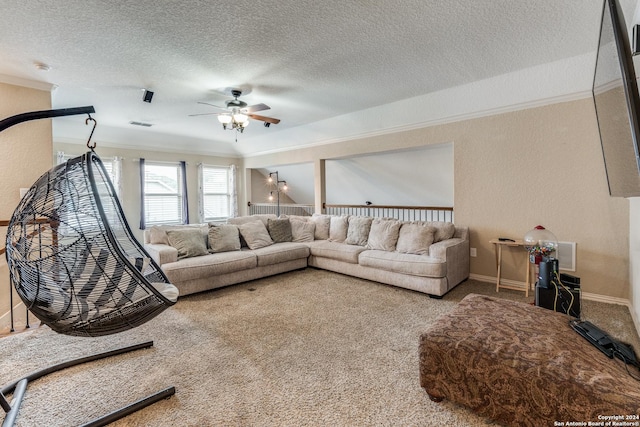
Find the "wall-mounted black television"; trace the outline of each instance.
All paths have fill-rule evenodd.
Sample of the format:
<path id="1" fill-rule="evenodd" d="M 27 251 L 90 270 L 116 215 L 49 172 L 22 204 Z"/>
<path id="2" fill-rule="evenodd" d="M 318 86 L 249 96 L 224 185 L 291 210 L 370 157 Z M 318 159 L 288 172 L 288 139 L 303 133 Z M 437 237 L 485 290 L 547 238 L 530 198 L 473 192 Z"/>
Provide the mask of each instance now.
<path id="1" fill-rule="evenodd" d="M 640 196 L 640 126 L 638 114 L 640 110 L 640 100 L 626 24 L 618 0 L 604 0 L 593 85 L 593 94 L 610 195 L 622 197 Z"/>

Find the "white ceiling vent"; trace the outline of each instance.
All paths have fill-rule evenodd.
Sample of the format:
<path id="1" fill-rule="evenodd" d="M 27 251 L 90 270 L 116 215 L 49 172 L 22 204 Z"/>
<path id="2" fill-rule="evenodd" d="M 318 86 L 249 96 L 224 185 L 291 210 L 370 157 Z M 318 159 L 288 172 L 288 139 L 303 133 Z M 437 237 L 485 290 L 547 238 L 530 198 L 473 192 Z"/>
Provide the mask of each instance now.
<path id="1" fill-rule="evenodd" d="M 148 123 L 136 121 L 130 121 L 129 124 L 137 126 L 147 127 L 151 127 L 153 125 L 150 123 Z"/>

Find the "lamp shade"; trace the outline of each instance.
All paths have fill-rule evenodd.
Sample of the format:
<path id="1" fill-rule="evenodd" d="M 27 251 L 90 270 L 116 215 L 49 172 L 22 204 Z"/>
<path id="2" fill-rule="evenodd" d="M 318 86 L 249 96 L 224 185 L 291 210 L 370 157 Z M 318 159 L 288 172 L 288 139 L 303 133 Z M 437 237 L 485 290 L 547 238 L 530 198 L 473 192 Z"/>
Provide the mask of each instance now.
<path id="1" fill-rule="evenodd" d="M 245 124 L 243 123 L 248 121 L 248 117 L 246 114 L 238 113 L 237 113 L 233 115 L 234 122 L 241 123 L 244 125 Z"/>
<path id="2" fill-rule="evenodd" d="M 558 247 L 558 242 L 556 236 L 551 232 L 540 225 L 526 233 L 523 240 L 524 247 L 529 251 L 530 257 L 530 261 L 539 264 L 544 257 L 550 257 L 554 255 Z"/>
<path id="3" fill-rule="evenodd" d="M 232 119 L 231 116 L 230 116 L 226 114 L 222 114 L 217 116 L 220 123 L 225 124 L 226 124 L 230 123 Z"/>

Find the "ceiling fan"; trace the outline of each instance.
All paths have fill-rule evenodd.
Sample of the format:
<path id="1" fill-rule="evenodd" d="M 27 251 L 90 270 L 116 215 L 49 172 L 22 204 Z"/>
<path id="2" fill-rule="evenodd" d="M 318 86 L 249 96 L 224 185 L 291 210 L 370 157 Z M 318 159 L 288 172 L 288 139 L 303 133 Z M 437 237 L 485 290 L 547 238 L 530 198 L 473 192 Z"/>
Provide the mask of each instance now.
<path id="1" fill-rule="evenodd" d="M 216 114 L 224 129 L 236 130 L 242 133 L 244 129 L 249 123 L 249 118 L 256 120 L 262 121 L 265 127 L 269 127 L 272 124 L 277 124 L 281 121 L 279 119 L 253 114 L 258 111 L 262 111 L 270 109 L 270 107 L 262 103 L 249 106 L 245 102 L 238 99 L 242 94 L 241 89 L 231 89 L 231 95 L 235 98 L 225 102 L 225 107 L 221 107 L 216 105 L 205 102 L 199 102 L 197 103 L 207 105 L 226 111 L 219 113 L 209 113 L 193 114 L 188 116 L 211 115 Z"/>

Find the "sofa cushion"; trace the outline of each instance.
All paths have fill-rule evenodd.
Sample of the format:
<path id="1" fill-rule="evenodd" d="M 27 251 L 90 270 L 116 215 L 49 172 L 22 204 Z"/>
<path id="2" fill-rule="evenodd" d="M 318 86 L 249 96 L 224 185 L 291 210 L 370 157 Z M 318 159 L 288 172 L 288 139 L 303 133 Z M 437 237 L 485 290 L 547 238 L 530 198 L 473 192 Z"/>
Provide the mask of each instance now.
<path id="1" fill-rule="evenodd" d="M 237 225 L 240 225 L 245 223 L 254 221 L 258 220 L 262 222 L 265 227 L 267 227 L 268 219 L 275 219 L 278 217 L 274 214 L 254 214 L 254 215 L 229 218 L 226 223 Z"/>
<path id="2" fill-rule="evenodd" d="M 396 251 L 402 253 L 422 255 L 429 255 L 429 247 L 434 241 L 435 228 L 426 226 L 416 223 L 403 223 L 400 229 L 398 239 L 396 246 Z"/>
<path id="3" fill-rule="evenodd" d="M 274 244 L 264 224 L 260 221 L 250 221 L 238 226 L 240 233 L 245 240 L 249 249 L 257 249 Z"/>
<path id="4" fill-rule="evenodd" d="M 418 224 L 435 228 L 434 239 L 434 243 L 449 239 L 453 237 L 455 233 L 455 226 L 452 222 L 434 221 L 428 222 L 418 222 Z"/>
<path id="5" fill-rule="evenodd" d="M 359 264 L 363 266 L 375 268 L 382 270 L 414 276 L 427 277 L 446 277 L 446 262 L 428 256 L 376 250 L 366 250 L 359 255 Z"/>
<path id="6" fill-rule="evenodd" d="M 310 221 L 311 217 L 312 216 L 294 215 L 281 215 L 279 218 L 281 219 L 286 218 L 290 220 L 291 221 L 301 221 L 306 222 Z"/>
<path id="7" fill-rule="evenodd" d="M 274 219 L 268 218 L 267 228 L 268 232 L 274 243 L 288 242 L 292 242 L 292 234 L 291 223 L 289 219 Z"/>
<path id="8" fill-rule="evenodd" d="M 315 225 L 314 238 L 317 240 L 325 240 L 329 239 L 330 229 L 330 222 L 331 216 L 327 215 L 319 214 L 314 213 L 310 219 Z"/>
<path id="9" fill-rule="evenodd" d="M 345 240 L 345 243 L 353 245 L 366 246 L 373 218 L 369 217 L 357 216 L 350 216 L 348 220 L 348 227 L 347 236 Z"/>
<path id="10" fill-rule="evenodd" d="M 358 255 L 366 249 L 364 247 L 329 241 L 321 241 L 309 246 L 311 254 L 315 256 L 337 260 L 354 264 L 358 264 Z"/>
<path id="11" fill-rule="evenodd" d="M 379 219 L 377 218 L 373 220 L 368 238 L 367 248 L 372 249 L 390 251 L 395 251 L 400 229 L 402 224 L 396 220 Z"/>
<path id="12" fill-rule="evenodd" d="M 208 254 L 206 241 L 206 237 L 199 228 L 193 228 L 191 229 L 183 229 L 167 230 L 168 241 L 170 245 L 178 250 L 178 260 L 191 257 L 196 257 Z"/>
<path id="13" fill-rule="evenodd" d="M 224 274 L 255 268 L 257 265 L 257 256 L 251 251 L 232 251 L 205 255 L 200 257 L 184 259 L 174 263 L 165 264 L 161 267 L 173 284 L 176 283 Z"/>
<path id="14" fill-rule="evenodd" d="M 310 252 L 308 246 L 300 243 L 284 242 L 257 249 L 253 251 L 257 258 L 257 265 L 262 266 L 271 265 L 289 261 L 308 257 Z"/>
<path id="15" fill-rule="evenodd" d="M 342 216 L 330 216 L 329 239 L 327 240 L 334 242 L 343 242 L 346 240 L 348 229 L 348 220 L 349 216 L 346 215 Z"/>
<path id="16" fill-rule="evenodd" d="M 220 225 L 210 225 L 208 233 L 209 253 L 215 253 L 231 251 L 237 251 L 241 249 L 238 226 L 229 224 L 224 224 Z"/>
<path id="17" fill-rule="evenodd" d="M 316 224 L 310 221 L 306 221 L 291 220 L 292 242 L 310 242 L 314 241 L 314 239 Z"/>

